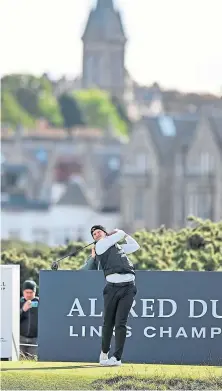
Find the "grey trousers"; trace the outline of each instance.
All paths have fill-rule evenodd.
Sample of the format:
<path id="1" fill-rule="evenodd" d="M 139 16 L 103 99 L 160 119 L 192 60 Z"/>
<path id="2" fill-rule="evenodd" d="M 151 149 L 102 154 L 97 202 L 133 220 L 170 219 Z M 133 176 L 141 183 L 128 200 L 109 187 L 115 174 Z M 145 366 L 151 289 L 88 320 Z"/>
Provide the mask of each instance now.
<path id="1" fill-rule="evenodd" d="M 37 346 L 24 346 L 20 345 L 20 352 L 24 355 L 29 357 L 37 355 Z M 24 344 L 37 345 L 37 338 L 29 338 L 22 336 L 20 336 L 20 344 Z"/>

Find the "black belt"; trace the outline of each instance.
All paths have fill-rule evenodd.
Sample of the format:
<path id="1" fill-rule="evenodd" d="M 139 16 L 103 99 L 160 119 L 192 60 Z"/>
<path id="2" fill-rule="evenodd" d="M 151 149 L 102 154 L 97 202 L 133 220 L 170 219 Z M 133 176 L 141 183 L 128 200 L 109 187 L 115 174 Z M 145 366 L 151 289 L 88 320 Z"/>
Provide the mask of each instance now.
<path id="1" fill-rule="evenodd" d="M 135 279 L 134 281 L 124 282 L 116 283 L 112 283 L 107 281 L 107 285 L 116 287 L 120 287 L 132 285 L 135 285 Z"/>

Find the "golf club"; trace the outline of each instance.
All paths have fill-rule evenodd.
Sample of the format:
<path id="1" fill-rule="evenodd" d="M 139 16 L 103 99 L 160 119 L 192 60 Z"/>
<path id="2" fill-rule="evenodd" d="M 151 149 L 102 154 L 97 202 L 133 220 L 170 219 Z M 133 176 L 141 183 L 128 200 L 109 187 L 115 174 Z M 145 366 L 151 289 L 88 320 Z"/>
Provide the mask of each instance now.
<path id="1" fill-rule="evenodd" d="M 86 248 L 90 246 L 91 245 L 95 244 L 95 241 L 91 243 L 76 251 L 74 251 L 62 257 L 56 261 L 53 261 L 51 265 L 51 270 L 58 270 L 59 264 L 59 262 L 66 258 L 71 257 L 69 256 L 77 255 L 79 251 L 81 251 Z"/>

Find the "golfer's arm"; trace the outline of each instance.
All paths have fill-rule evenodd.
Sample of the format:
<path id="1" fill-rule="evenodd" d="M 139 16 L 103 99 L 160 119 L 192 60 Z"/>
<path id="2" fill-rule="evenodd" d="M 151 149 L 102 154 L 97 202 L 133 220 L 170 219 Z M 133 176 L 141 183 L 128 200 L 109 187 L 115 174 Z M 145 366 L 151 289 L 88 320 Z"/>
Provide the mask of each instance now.
<path id="1" fill-rule="evenodd" d="M 127 243 L 120 246 L 124 249 L 125 254 L 130 254 L 138 250 L 139 248 L 140 250 L 140 246 L 135 239 L 128 235 L 126 237 L 126 241 Z"/>
<path id="2" fill-rule="evenodd" d="M 103 254 L 106 251 L 112 246 L 122 239 L 126 236 L 126 233 L 122 230 L 118 230 L 117 232 L 109 236 L 107 236 L 103 239 L 99 240 L 96 244 L 96 253 L 99 255 Z"/>
<path id="3" fill-rule="evenodd" d="M 91 257 L 86 261 L 86 262 L 83 267 L 82 267 L 78 270 L 96 270 L 97 268 L 95 263 L 95 259 Z"/>

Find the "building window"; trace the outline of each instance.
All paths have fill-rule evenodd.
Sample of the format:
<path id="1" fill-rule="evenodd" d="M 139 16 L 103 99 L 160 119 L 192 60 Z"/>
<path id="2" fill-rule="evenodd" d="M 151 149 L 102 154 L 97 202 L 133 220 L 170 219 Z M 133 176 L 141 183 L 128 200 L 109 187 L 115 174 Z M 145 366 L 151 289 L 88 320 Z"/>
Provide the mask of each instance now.
<path id="1" fill-rule="evenodd" d="M 188 173 L 192 174 L 203 175 L 209 174 L 213 172 L 215 168 L 215 161 L 214 156 L 213 156 L 208 152 L 201 152 L 197 157 L 188 163 Z"/>
<path id="2" fill-rule="evenodd" d="M 62 229 L 55 229 L 54 232 L 54 243 L 56 246 L 59 245 L 63 245 L 65 240 L 64 230 Z"/>
<path id="3" fill-rule="evenodd" d="M 138 173 L 145 173 L 147 171 L 148 167 L 148 158 L 147 154 L 143 153 L 140 153 L 140 154 L 136 156 L 136 166 Z"/>
<path id="4" fill-rule="evenodd" d="M 173 205 L 174 221 L 177 227 L 184 224 L 184 217 L 183 204 L 184 200 L 182 198 L 180 194 L 176 194 L 178 195 L 175 195 L 175 203 L 174 201 Z"/>
<path id="5" fill-rule="evenodd" d="M 13 230 L 10 230 L 8 234 L 9 238 L 10 239 L 19 240 L 20 238 L 20 231 L 15 229 L 11 229 Z"/>
<path id="6" fill-rule="evenodd" d="M 197 216 L 198 210 L 198 194 L 196 193 L 188 193 L 186 199 L 186 215 L 188 216 L 190 215 Z"/>
<path id="7" fill-rule="evenodd" d="M 137 155 L 136 153 L 133 159 L 134 160 L 129 161 L 124 164 L 123 173 L 128 174 L 135 174 L 133 175 L 140 174 L 146 174 L 149 169 L 149 158 L 148 154 L 144 153 L 138 153 Z"/>
<path id="8" fill-rule="evenodd" d="M 53 239 L 55 245 L 67 245 L 67 243 L 77 239 L 78 233 L 76 229 L 72 228 L 64 228 L 60 229 L 55 229 L 53 233 L 54 238 Z"/>
<path id="9" fill-rule="evenodd" d="M 160 117 L 159 115 L 158 122 L 163 135 L 165 136 L 169 136 L 173 137 L 176 136 L 176 128 L 173 120 L 171 117 L 163 115 L 161 115 Z"/>
<path id="10" fill-rule="evenodd" d="M 94 87 L 92 86 L 100 85 L 103 69 L 103 58 L 100 52 L 96 52 L 94 51 L 86 54 L 85 77 L 85 78 L 88 85 Z"/>
<path id="11" fill-rule="evenodd" d="M 94 55 L 93 72 L 93 83 L 96 85 L 100 85 L 101 79 L 101 74 L 103 70 L 102 69 L 102 59 L 100 55 L 98 53 Z"/>
<path id="12" fill-rule="evenodd" d="M 200 156 L 200 162 L 201 172 L 202 174 L 206 174 L 211 173 L 214 169 L 214 157 L 207 152 L 202 152 Z"/>
<path id="13" fill-rule="evenodd" d="M 122 72 L 123 65 L 121 55 L 122 57 L 122 55 L 121 51 L 110 52 L 110 64 L 109 64 L 111 71 L 111 82 L 113 86 L 121 86 L 123 81 Z"/>
<path id="14" fill-rule="evenodd" d="M 48 243 L 48 238 L 49 234 L 48 230 L 39 228 L 37 228 L 32 230 L 33 240 L 34 242 L 43 243 Z"/>
<path id="15" fill-rule="evenodd" d="M 143 221 L 144 219 L 144 190 L 139 188 L 137 188 L 135 192 L 134 201 L 134 218 L 137 222 L 139 220 Z"/>
<path id="16" fill-rule="evenodd" d="M 199 194 L 198 201 L 198 217 L 202 218 L 203 219 L 212 219 L 212 194 L 205 192 L 207 193 L 203 193 Z"/>
<path id="17" fill-rule="evenodd" d="M 95 73 L 94 66 L 94 59 L 93 55 L 87 55 L 86 64 L 86 81 L 87 85 L 91 86 L 93 84 L 94 80 L 94 71 Z"/>
<path id="18" fill-rule="evenodd" d="M 191 193 L 187 195 L 187 206 L 186 211 L 187 209 L 187 216 L 191 215 L 204 219 L 212 219 L 212 205 L 213 207 L 212 200 L 212 194 L 208 192 L 203 192 L 201 193 Z"/>
<path id="19" fill-rule="evenodd" d="M 111 157 L 108 162 L 109 169 L 112 171 L 118 171 L 120 168 L 120 161 L 119 157 Z"/>
<path id="20" fill-rule="evenodd" d="M 124 197 L 124 207 L 123 205 L 124 211 L 124 223 L 126 223 L 128 225 L 132 224 L 132 198 L 127 195 L 127 196 Z M 125 191 L 124 192 L 125 194 Z"/>

